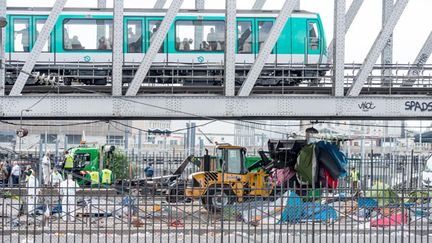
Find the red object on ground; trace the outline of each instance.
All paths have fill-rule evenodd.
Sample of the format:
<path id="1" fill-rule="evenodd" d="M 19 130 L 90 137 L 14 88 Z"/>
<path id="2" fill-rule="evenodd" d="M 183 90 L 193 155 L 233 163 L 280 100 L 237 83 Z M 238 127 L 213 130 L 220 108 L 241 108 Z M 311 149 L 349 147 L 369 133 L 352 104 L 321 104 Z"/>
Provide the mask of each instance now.
<path id="1" fill-rule="evenodd" d="M 379 219 L 375 220 L 371 220 L 371 226 L 374 227 L 386 227 L 391 226 L 402 225 L 402 223 L 407 223 L 407 217 L 406 215 L 402 215 L 402 213 L 398 213 L 400 214 L 393 215 Z"/>
<path id="2" fill-rule="evenodd" d="M 171 222 L 170 225 L 172 227 L 184 227 L 184 224 L 179 220 L 175 220 Z"/>

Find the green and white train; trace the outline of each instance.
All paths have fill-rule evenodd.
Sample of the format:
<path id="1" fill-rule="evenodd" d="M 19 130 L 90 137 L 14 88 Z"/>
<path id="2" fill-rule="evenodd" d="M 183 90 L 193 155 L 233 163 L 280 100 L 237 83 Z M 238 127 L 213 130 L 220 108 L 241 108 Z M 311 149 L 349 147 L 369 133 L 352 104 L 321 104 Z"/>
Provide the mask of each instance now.
<path id="1" fill-rule="evenodd" d="M 84 68 L 87 64 L 94 67 L 100 65 L 110 63 L 112 59 L 113 25 L 112 12 L 100 9 L 71 9 L 63 10 L 56 24 L 35 68 L 39 72 L 53 72 L 53 66 L 63 66 L 80 63 Z M 182 10 L 176 17 L 154 62 L 175 68 L 182 64 L 183 69 L 203 64 L 209 65 L 214 64 L 221 66 L 224 60 L 225 38 L 225 22 L 224 11 L 205 10 L 201 11 L 191 10 Z M 290 67 L 293 74 L 300 76 L 318 77 L 325 74 L 327 61 L 326 50 L 326 43 L 323 26 L 319 14 L 303 11 L 295 11 L 286 24 L 267 62 L 271 66 L 285 66 Z M 124 47 L 125 83 L 131 77 L 148 49 L 153 35 L 158 29 L 164 15 L 163 11 L 150 9 L 146 10 L 125 9 L 124 16 Z M 39 8 L 30 9 L 24 8 L 9 8 L 7 18 L 9 23 L 6 28 L 6 61 L 12 66 L 16 63 L 24 62 L 28 57 L 37 37 L 43 26 L 49 14 L 49 9 Z M 261 46 L 268 37 L 273 24 L 279 12 L 269 11 L 237 11 L 237 27 L 236 64 L 241 65 L 251 65 L 257 57 Z M 110 81 L 88 78 L 81 78 L 85 84 L 105 84 Z M 63 69 L 62 74 L 69 78 L 78 74 L 73 70 Z M 100 68 L 98 76 L 109 76 L 111 70 Z M 79 73 L 84 76 L 89 76 L 84 69 Z M 50 66 L 51 70 L 44 70 L 43 66 Z M 182 75 L 191 75 L 187 72 Z"/>

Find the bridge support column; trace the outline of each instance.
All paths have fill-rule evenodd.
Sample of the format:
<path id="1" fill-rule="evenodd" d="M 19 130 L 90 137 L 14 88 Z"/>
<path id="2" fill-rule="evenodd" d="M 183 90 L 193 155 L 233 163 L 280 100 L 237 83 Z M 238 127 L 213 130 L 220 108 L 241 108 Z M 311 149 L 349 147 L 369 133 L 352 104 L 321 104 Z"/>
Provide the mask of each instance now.
<path id="1" fill-rule="evenodd" d="M 204 9 L 205 9 L 205 0 L 195 0 L 195 9 L 199 10 Z"/>
<path id="2" fill-rule="evenodd" d="M 4 96 L 5 94 L 5 54 L 6 30 L 5 32 L 6 27 L 0 27 L 0 96 Z M 0 3 L 0 17 L 7 19 L 6 18 L 6 9 L 7 3 L 6 5 L 7 0 L 2 0 Z"/>
<path id="3" fill-rule="evenodd" d="M 252 8 L 252 10 L 261 10 L 263 7 L 266 1 L 267 0 L 256 0 Z"/>
<path id="4" fill-rule="evenodd" d="M 155 35 L 154 35 L 151 43 L 149 48 L 140 65 L 130 85 L 126 94 L 128 96 L 134 96 L 138 93 L 139 89 L 151 66 L 153 61 L 157 54 L 177 14 L 184 0 L 173 0 L 159 28 Z"/>
<path id="5" fill-rule="evenodd" d="M 287 21 L 298 2 L 300 0 L 286 0 L 269 34 L 269 38 L 265 41 L 263 47 L 260 51 L 258 56 L 253 65 L 251 70 L 249 71 L 248 75 L 239 92 L 239 96 L 249 96 L 258 78 L 280 35 Z"/>
<path id="6" fill-rule="evenodd" d="M 345 18 L 346 4 L 345 0 L 335 0 L 334 3 L 335 12 L 334 13 L 334 48 L 333 55 L 334 53 L 333 61 L 334 59 L 333 72 L 333 96 L 344 96 L 344 75 L 345 53 Z"/>
<path id="7" fill-rule="evenodd" d="M 409 70 L 407 79 L 403 81 L 403 86 L 407 87 L 411 86 L 415 83 L 416 79 L 415 76 L 419 76 L 420 75 L 422 71 L 424 66 L 430 57 L 432 53 L 432 32 L 431 32 L 428 37 L 422 48 L 418 54 L 413 64 L 413 67 Z"/>
<path id="8" fill-rule="evenodd" d="M 383 49 L 387 44 L 387 40 L 391 35 L 399 19 L 406 7 L 410 0 L 398 0 L 395 5 L 394 9 L 389 17 L 387 22 L 378 35 L 365 60 L 359 72 L 355 78 L 352 85 L 348 91 L 348 96 L 358 96 L 370 73 L 373 67 L 381 53 Z"/>
<path id="9" fill-rule="evenodd" d="M 203 32 L 203 26 L 196 26 L 195 29 L 194 44 L 195 50 L 199 50 L 200 48 L 200 46 L 204 40 Z M 205 1 L 203 0 L 195 0 L 195 9 L 198 10 L 203 10 L 205 7 Z"/>
<path id="10" fill-rule="evenodd" d="M 385 46 L 381 54 L 381 63 L 383 67 L 382 74 L 382 82 L 383 86 L 390 86 L 391 84 L 392 69 L 391 65 L 393 64 L 393 33 L 391 33 L 390 37 L 389 37 Z M 394 0 L 383 0 L 382 7 L 383 8 L 382 15 L 382 26 L 384 27 L 390 16 L 393 10 L 394 4 Z"/>
<path id="11" fill-rule="evenodd" d="M 106 0 L 97 0 L 97 7 L 100 8 L 106 8 L 107 6 Z M 114 0 L 114 5 L 115 3 L 115 1 L 117 0 Z"/>
<path id="12" fill-rule="evenodd" d="M 224 60 L 225 66 L 225 96 L 235 96 L 235 78 L 236 56 L 236 43 L 237 39 L 236 28 L 237 24 L 236 23 L 236 0 L 226 0 L 226 24 L 225 47 L 226 45 L 225 52 Z"/>
<path id="13" fill-rule="evenodd" d="M 364 1 L 365 0 L 353 0 L 345 16 L 345 36 L 348 31 L 356 16 L 362 5 Z M 332 40 L 329 45 L 327 49 L 327 54 L 328 62 L 331 63 L 333 59 L 334 40 Z"/>
<path id="14" fill-rule="evenodd" d="M 114 22 L 113 45 L 113 51 L 112 60 L 113 64 L 112 77 L 112 96 L 122 96 L 122 88 L 123 54 L 123 32 L 124 34 L 123 28 L 124 4 L 123 0 L 114 0 Z"/>
<path id="15" fill-rule="evenodd" d="M 155 9 L 162 9 L 164 6 L 166 2 L 166 0 L 157 0 L 154 6 Z"/>
<path id="16" fill-rule="evenodd" d="M 10 93 L 11 96 L 15 96 L 20 94 L 24 86 L 40 55 L 45 44 L 49 37 L 54 25 L 57 21 L 58 17 L 62 11 L 67 1 L 68 0 L 57 0 L 54 5 L 49 16 L 44 25 L 34 45 L 32 50 L 19 75 Z"/>

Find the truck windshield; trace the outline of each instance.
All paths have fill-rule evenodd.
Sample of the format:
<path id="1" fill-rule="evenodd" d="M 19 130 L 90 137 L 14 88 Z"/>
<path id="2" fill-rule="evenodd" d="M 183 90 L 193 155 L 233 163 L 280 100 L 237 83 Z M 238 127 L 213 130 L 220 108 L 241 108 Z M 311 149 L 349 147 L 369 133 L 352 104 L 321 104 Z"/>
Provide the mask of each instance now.
<path id="1" fill-rule="evenodd" d="M 227 172 L 231 173 L 240 174 L 242 171 L 242 163 L 243 163 L 242 159 L 242 155 L 241 150 L 237 149 L 228 149 L 227 154 L 228 167 L 228 171 Z"/>
<path id="2" fill-rule="evenodd" d="M 77 168 L 83 168 L 90 164 L 90 154 L 86 153 L 87 154 L 76 154 L 74 157 L 74 167 Z"/>

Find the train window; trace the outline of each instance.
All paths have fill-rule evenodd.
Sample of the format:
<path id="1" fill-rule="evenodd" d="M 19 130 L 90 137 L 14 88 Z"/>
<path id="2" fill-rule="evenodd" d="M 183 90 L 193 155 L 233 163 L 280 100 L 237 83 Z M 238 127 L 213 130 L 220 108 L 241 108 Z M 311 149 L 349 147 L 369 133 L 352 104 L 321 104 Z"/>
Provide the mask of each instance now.
<path id="1" fill-rule="evenodd" d="M 42 29 L 46 21 L 46 19 L 37 19 L 36 22 L 36 32 L 34 40 L 34 44 L 35 43 L 38 37 L 38 36 Z M 42 50 L 43 52 L 47 52 L 51 51 L 51 45 L 50 41 L 51 39 L 51 35 L 48 40 L 46 42 Z"/>
<path id="2" fill-rule="evenodd" d="M 152 41 L 153 36 L 155 35 L 159 28 L 162 21 L 160 20 L 152 20 L 148 22 L 148 36 L 147 34 L 148 41 L 148 45 L 149 47 Z M 164 51 L 164 44 L 162 44 L 159 50 L 159 53 L 163 53 Z"/>
<path id="3" fill-rule="evenodd" d="M 112 50 L 113 20 L 95 19 L 66 19 L 63 23 L 63 45 L 65 50 L 96 50 L 103 51 Z"/>
<path id="4" fill-rule="evenodd" d="M 225 25 L 224 21 L 196 20 L 181 20 L 176 22 L 176 50 L 182 52 L 194 51 L 211 52 L 223 52 L 225 49 Z"/>
<path id="5" fill-rule="evenodd" d="M 27 19 L 15 19 L 13 24 L 14 32 L 14 51 L 17 52 L 29 52 L 30 48 L 30 37 L 29 20 Z"/>
<path id="6" fill-rule="evenodd" d="M 319 39 L 318 32 L 319 34 L 317 27 L 317 23 L 315 22 L 309 22 L 309 42 L 310 50 L 318 50 L 319 44 Z"/>
<path id="7" fill-rule="evenodd" d="M 259 50 L 261 49 L 264 43 L 268 38 L 273 25 L 273 22 L 269 21 L 259 21 L 258 24 L 258 41 L 259 45 L 258 46 Z"/>
<path id="8" fill-rule="evenodd" d="M 128 53 L 142 53 L 142 21 L 140 20 L 129 20 L 127 23 L 127 37 Z"/>
<path id="9" fill-rule="evenodd" d="M 249 21 L 239 21 L 237 26 L 238 30 L 238 53 L 244 53 L 242 54 L 252 53 L 252 23 Z"/>

